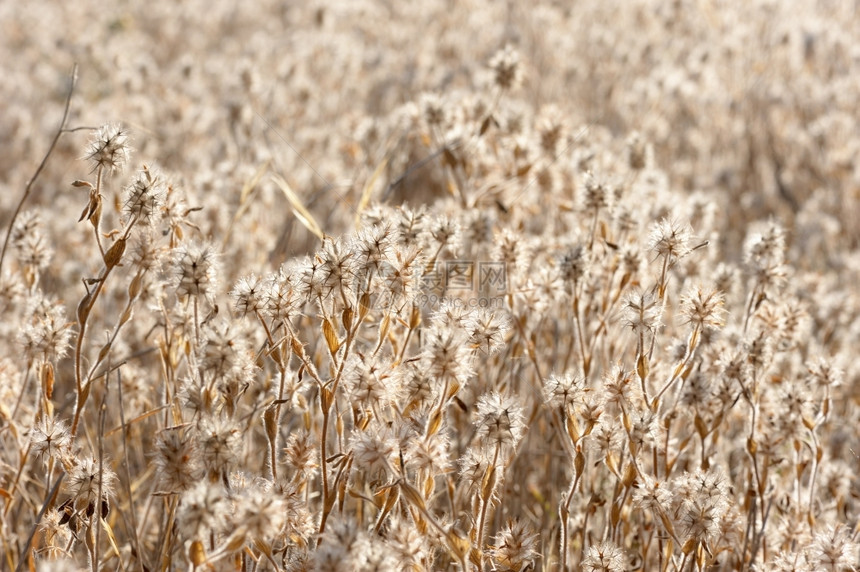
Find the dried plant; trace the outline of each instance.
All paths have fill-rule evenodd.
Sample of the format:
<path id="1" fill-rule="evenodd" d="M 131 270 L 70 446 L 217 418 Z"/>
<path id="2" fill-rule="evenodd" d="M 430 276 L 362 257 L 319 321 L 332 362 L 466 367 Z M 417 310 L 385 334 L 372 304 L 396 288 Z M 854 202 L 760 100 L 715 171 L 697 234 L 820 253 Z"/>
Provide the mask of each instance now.
<path id="1" fill-rule="evenodd" d="M 852 46 L 860 18 L 846 3 L 582 2 L 572 11 L 561 3 L 431 2 L 418 5 L 374 2 L 262 3 L 238 11 L 231 3 L 110 5 L 82 14 L 48 1 L 0 11 L 9 24 L 0 46 L 13 63 L 4 82 L 0 210 L 6 234 L 0 262 L 0 527 L 0 570 L 168 570 L 614 571 L 855 570 L 860 566 L 858 454 L 860 447 L 860 370 L 853 355 L 860 329 L 857 137 L 859 61 Z"/>

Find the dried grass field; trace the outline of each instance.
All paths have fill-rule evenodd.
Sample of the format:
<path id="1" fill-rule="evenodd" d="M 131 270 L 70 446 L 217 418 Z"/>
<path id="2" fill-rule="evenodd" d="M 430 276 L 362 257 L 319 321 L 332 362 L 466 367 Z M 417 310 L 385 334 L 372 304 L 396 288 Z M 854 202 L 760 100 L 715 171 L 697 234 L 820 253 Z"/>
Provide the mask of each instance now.
<path id="1" fill-rule="evenodd" d="M 860 4 L 849 0 L 605 0 L 551 1 L 437 0 L 79 1 L 0 2 L 0 234 L 0 571 L 200 571 L 849 571 L 860 567 L 860 200 Z"/>

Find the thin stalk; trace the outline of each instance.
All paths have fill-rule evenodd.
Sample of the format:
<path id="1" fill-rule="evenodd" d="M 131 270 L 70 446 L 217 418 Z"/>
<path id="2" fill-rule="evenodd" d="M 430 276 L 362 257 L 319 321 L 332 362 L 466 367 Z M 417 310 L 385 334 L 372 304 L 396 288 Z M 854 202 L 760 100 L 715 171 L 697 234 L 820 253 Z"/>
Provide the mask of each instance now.
<path id="1" fill-rule="evenodd" d="M 61 483 L 66 474 L 64 471 L 61 471 L 48 495 L 45 500 L 41 509 L 36 518 L 31 532 L 24 545 L 20 550 L 19 557 L 15 572 L 22 572 L 25 567 L 25 563 L 29 561 L 28 556 L 31 545 L 42 519 L 47 511 L 54 503 L 60 488 Z"/>
<path id="2" fill-rule="evenodd" d="M 125 483 L 125 487 L 129 505 L 131 524 L 131 534 L 137 555 L 138 568 L 140 572 L 144 572 L 145 567 L 142 561 L 143 555 L 138 534 L 137 519 L 131 487 L 131 475 L 129 467 L 128 444 L 126 425 L 124 414 L 124 404 L 123 399 L 121 370 L 117 370 L 117 379 L 119 410 L 123 445 L 123 457 L 126 476 Z"/>
<path id="3" fill-rule="evenodd" d="M 92 550 L 92 568 L 93 572 L 99 572 L 100 567 L 99 556 L 99 548 L 101 544 L 101 530 L 103 493 L 104 471 L 104 443 L 103 439 L 104 433 L 106 414 L 106 401 L 108 394 L 108 389 L 109 385 L 105 384 L 106 389 L 102 397 L 102 401 L 99 407 L 98 422 L 98 431 L 97 436 L 99 460 L 99 477 L 97 495 L 91 521 L 91 526 L 95 525 L 95 540 Z"/>
<path id="4" fill-rule="evenodd" d="M 583 375 L 588 376 L 590 368 L 590 357 L 586 355 L 587 349 L 584 336 L 582 322 L 579 313 L 579 293 L 574 293 L 573 314 L 573 319 L 577 336 L 578 343 L 580 350 L 580 364 L 582 369 Z"/>
<path id="5" fill-rule="evenodd" d="M 348 331 L 344 346 L 344 353 L 341 359 L 330 390 L 319 380 L 320 388 L 321 406 L 323 417 L 320 439 L 320 455 L 323 501 L 323 511 L 318 532 L 320 536 L 324 532 L 328 516 L 334 505 L 334 499 L 332 495 L 335 491 L 329 486 L 327 452 L 327 437 L 331 408 L 336 399 L 338 386 L 354 340 L 354 336 L 361 322 L 357 322 L 352 329 Z"/>
<path id="6" fill-rule="evenodd" d="M 60 125 L 50 145 L 48 150 L 33 175 L 28 181 L 25 186 L 24 191 L 8 224 L 7 230 L 0 255 L 0 273 L 2 273 L 2 268 L 11 234 L 15 223 L 23 207 L 31 192 L 33 185 L 43 171 L 61 136 L 65 131 L 65 126 L 69 115 L 71 98 L 73 94 L 77 79 L 78 65 L 74 64 L 70 77 L 68 91 L 64 106 L 64 110 Z"/>
<path id="7" fill-rule="evenodd" d="M 651 402 L 651 408 L 655 411 L 663 394 L 667 391 L 676 380 L 683 376 L 684 372 L 688 367 L 695 354 L 700 336 L 700 326 L 696 324 L 691 334 L 687 352 L 680 364 L 677 365 L 670 378 L 655 396 Z"/>
<path id="8" fill-rule="evenodd" d="M 484 569 L 484 549 L 483 545 L 485 533 L 487 512 L 492 499 L 492 493 L 495 488 L 495 484 L 498 483 L 498 478 L 495 474 L 492 478 L 496 481 L 491 488 L 490 492 L 484 498 L 483 489 L 480 494 L 481 498 L 481 505 L 477 527 L 476 546 L 479 553 L 479 570 L 482 572 Z M 497 443 L 491 463 L 492 470 L 497 472 L 499 470 L 498 463 L 500 452 L 500 444 Z"/>

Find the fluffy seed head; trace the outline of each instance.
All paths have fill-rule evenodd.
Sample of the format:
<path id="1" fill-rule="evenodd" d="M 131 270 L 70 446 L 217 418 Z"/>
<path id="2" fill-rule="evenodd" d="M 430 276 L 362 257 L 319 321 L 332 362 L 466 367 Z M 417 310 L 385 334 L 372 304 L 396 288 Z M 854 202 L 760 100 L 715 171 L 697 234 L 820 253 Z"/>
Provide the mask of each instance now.
<path id="1" fill-rule="evenodd" d="M 808 557 L 812 565 L 819 570 L 842 570 L 856 566 L 857 562 L 858 543 L 854 541 L 847 527 L 830 525 L 826 529 L 816 535 L 809 550 Z"/>
<path id="2" fill-rule="evenodd" d="M 183 537 L 189 539 L 204 539 L 210 531 L 220 531 L 230 509 L 228 500 L 221 485 L 201 480 L 182 495 L 177 516 L 178 529 Z"/>
<path id="3" fill-rule="evenodd" d="M 666 258 L 670 260 L 675 260 L 684 256 L 688 253 L 690 248 L 689 243 L 691 239 L 692 229 L 687 225 L 682 224 L 673 220 L 663 219 L 652 228 L 649 243 L 649 249 L 654 251 L 658 255 Z"/>
<path id="4" fill-rule="evenodd" d="M 138 172 L 132 182 L 126 187 L 124 195 L 123 215 L 125 220 L 135 220 L 146 225 L 152 225 L 159 221 L 162 214 L 161 209 L 165 204 L 167 193 L 167 185 L 159 172 L 144 165 L 142 169 Z"/>
<path id="5" fill-rule="evenodd" d="M 716 470 L 704 471 L 700 469 L 693 473 L 686 473 L 679 478 L 675 488 L 677 497 L 681 504 L 680 515 L 682 530 L 686 537 L 705 542 L 711 542 L 719 535 L 723 518 L 729 508 L 728 495 L 728 486 L 723 475 Z"/>
<path id="6" fill-rule="evenodd" d="M 582 569 L 588 572 L 623 572 L 626 568 L 626 560 L 623 550 L 609 540 L 603 540 L 599 544 L 590 546 L 582 563 Z"/>
<path id="7" fill-rule="evenodd" d="M 497 392 L 483 395 L 477 402 L 477 417 L 475 424 L 485 443 L 495 446 L 502 446 L 515 449 L 525 431 L 525 418 L 522 407 L 517 399 L 511 396 L 505 396 Z"/>
<path id="8" fill-rule="evenodd" d="M 472 365 L 472 357 L 466 335 L 462 330 L 451 328 L 437 328 L 433 327 L 427 330 L 422 362 L 428 373 L 440 383 L 455 380 L 463 385 L 473 372 Z"/>
<path id="9" fill-rule="evenodd" d="M 176 248 L 173 255 L 172 265 L 173 283 L 177 293 L 181 297 L 200 297 L 209 298 L 214 295 L 217 277 L 217 254 L 213 246 L 207 244 L 203 245 L 193 244 L 183 244 Z"/>
<path id="10" fill-rule="evenodd" d="M 546 380 L 544 386 L 544 394 L 547 404 L 552 407 L 570 410 L 575 405 L 584 401 L 585 382 L 584 378 L 580 373 L 568 372 L 564 374 L 551 374 Z"/>
<path id="11" fill-rule="evenodd" d="M 32 444 L 31 454 L 38 457 L 45 456 L 55 456 L 67 452 L 71 444 L 71 439 L 67 422 L 56 420 L 53 416 L 43 415 L 30 432 L 30 440 Z"/>
<path id="12" fill-rule="evenodd" d="M 373 425 L 370 429 L 363 431 L 356 431 L 351 441 L 351 448 L 353 452 L 356 466 L 370 474 L 380 471 L 384 472 L 395 466 L 395 458 L 399 454 L 398 443 L 389 427 L 383 428 Z"/>
<path id="13" fill-rule="evenodd" d="M 586 248 L 582 244 L 571 247 L 558 258 L 559 276 L 569 293 L 573 292 L 578 284 L 585 278 L 590 268 L 590 257 Z"/>
<path id="14" fill-rule="evenodd" d="M 241 435 L 239 427 L 233 422 L 229 420 L 215 417 L 204 417 L 199 424 L 197 440 L 201 451 L 201 459 L 212 481 L 216 479 L 221 475 L 228 473 L 237 464 L 241 450 Z"/>
<path id="15" fill-rule="evenodd" d="M 108 174 L 121 169 L 129 160 L 131 151 L 129 133 L 125 128 L 117 124 L 107 124 L 100 128 L 94 135 L 89 143 L 85 157 L 93 166 L 93 170 L 102 169 Z"/>
<path id="16" fill-rule="evenodd" d="M 155 464 L 161 490 L 168 492 L 181 492 L 188 489 L 196 483 L 200 476 L 199 451 L 193 438 L 193 434 L 179 429 L 167 429 L 160 432 L 155 438 Z"/>
<path id="17" fill-rule="evenodd" d="M 51 305 L 49 300 L 39 298 L 43 303 L 34 306 L 32 317 L 24 323 L 19 334 L 19 340 L 28 359 L 49 362 L 54 362 L 64 357 L 68 350 L 70 337 L 72 333 L 71 324 L 66 318 L 64 307 L 57 305 Z"/>
<path id="18" fill-rule="evenodd" d="M 254 315 L 262 309 L 265 301 L 264 299 L 265 289 L 263 281 L 256 274 L 253 273 L 239 278 L 230 294 L 234 304 L 234 308 L 238 316 Z"/>
<path id="19" fill-rule="evenodd" d="M 489 66 L 493 73 L 495 85 L 502 90 L 511 90 L 518 86 L 522 79 L 523 75 L 523 71 L 519 53 L 513 47 L 508 45 L 493 56 L 489 62 Z"/>
<path id="20" fill-rule="evenodd" d="M 511 329 L 510 319 L 505 313 L 491 311 L 482 308 L 472 314 L 466 322 L 466 329 L 470 336 L 470 343 L 488 355 L 496 353 L 504 346 L 507 332 Z"/>
<path id="21" fill-rule="evenodd" d="M 539 556 L 539 534 L 522 521 L 509 521 L 496 535 L 494 544 L 491 550 L 492 560 L 503 570 L 524 570 Z"/>
<path id="22" fill-rule="evenodd" d="M 116 475 L 105 460 L 101 462 L 93 457 L 87 457 L 77 462 L 69 472 L 65 485 L 70 494 L 78 501 L 83 501 L 87 503 L 95 503 L 101 491 L 101 500 L 105 501 L 113 496 L 114 487 L 117 480 Z"/>
<path id="23" fill-rule="evenodd" d="M 680 312 L 687 322 L 700 329 L 719 329 L 725 324 L 724 296 L 722 292 L 712 289 L 707 289 L 700 286 L 695 286 L 682 297 Z"/>
<path id="24" fill-rule="evenodd" d="M 662 305 L 653 291 L 646 291 L 635 287 L 624 296 L 623 309 L 624 324 L 639 335 L 649 332 L 655 332 L 661 326 Z"/>

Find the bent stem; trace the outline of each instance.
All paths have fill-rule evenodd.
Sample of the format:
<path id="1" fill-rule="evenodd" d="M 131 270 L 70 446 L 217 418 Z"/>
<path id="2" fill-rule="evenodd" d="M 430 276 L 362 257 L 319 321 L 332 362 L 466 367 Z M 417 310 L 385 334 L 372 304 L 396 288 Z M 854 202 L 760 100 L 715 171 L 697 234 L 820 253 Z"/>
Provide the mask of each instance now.
<path id="1" fill-rule="evenodd" d="M 33 175 L 28 181 L 25 187 L 24 191 L 8 224 L 7 230 L 0 255 L 0 273 L 2 273 L 2 268 L 11 234 L 15 223 L 23 207 L 31 192 L 33 185 L 43 171 L 61 136 L 66 131 L 65 126 L 69 116 L 71 98 L 73 94 L 77 79 L 78 65 L 74 64 L 70 77 L 68 91 L 65 102 L 64 110 L 60 125 L 51 143 L 47 152 Z"/>

